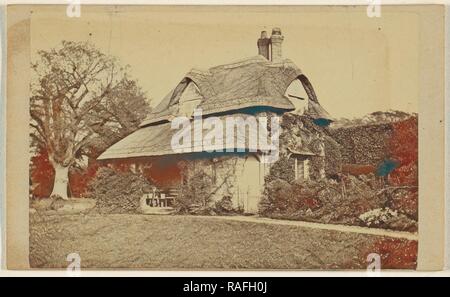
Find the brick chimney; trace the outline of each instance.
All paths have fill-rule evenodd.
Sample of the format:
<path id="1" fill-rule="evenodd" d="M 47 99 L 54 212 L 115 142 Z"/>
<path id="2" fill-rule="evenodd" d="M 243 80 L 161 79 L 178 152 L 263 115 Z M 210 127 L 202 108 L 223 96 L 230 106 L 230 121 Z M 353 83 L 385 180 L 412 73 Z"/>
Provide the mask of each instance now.
<path id="1" fill-rule="evenodd" d="M 268 60 L 270 59 L 269 54 L 270 56 L 270 48 L 269 50 L 270 44 L 270 40 L 267 36 L 267 32 L 266 31 L 262 31 L 261 33 L 261 37 L 259 38 L 257 42 L 258 50 L 258 54 L 263 56 Z"/>
<path id="2" fill-rule="evenodd" d="M 284 37 L 281 32 L 281 28 L 273 28 L 272 30 L 272 34 L 270 39 L 271 43 L 271 58 L 272 62 L 278 62 L 282 61 L 282 43 L 284 39 Z"/>

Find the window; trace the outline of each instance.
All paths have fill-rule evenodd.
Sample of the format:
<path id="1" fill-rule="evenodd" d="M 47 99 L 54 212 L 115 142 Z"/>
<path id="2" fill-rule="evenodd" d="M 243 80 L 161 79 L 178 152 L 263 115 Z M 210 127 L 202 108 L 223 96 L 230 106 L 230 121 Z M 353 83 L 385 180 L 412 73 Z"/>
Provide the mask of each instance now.
<path id="1" fill-rule="evenodd" d="M 190 117 L 191 117 L 193 113 L 195 108 L 200 104 L 203 98 L 197 86 L 191 81 L 183 91 L 180 97 L 179 102 L 179 114 L 183 116 Z"/>
<path id="2" fill-rule="evenodd" d="M 300 75 L 293 81 L 291 83 L 288 87 L 285 93 L 285 96 L 290 99 L 291 103 L 295 106 L 295 110 L 293 112 L 302 115 L 308 107 L 308 102 L 309 100 L 317 102 L 317 98 L 313 87 L 308 78 L 304 75 Z"/>
<path id="3" fill-rule="evenodd" d="M 294 113 L 299 114 L 303 114 L 307 107 L 308 103 L 308 95 L 299 79 L 295 79 L 289 86 L 286 91 L 285 95 L 291 102 L 295 107 Z"/>
<path id="4" fill-rule="evenodd" d="M 310 179 L 310 160 L 305 158 L 299 157 L 294 157 L 294 164 L 295 180 L 300 180 L 305 181 Z"/>

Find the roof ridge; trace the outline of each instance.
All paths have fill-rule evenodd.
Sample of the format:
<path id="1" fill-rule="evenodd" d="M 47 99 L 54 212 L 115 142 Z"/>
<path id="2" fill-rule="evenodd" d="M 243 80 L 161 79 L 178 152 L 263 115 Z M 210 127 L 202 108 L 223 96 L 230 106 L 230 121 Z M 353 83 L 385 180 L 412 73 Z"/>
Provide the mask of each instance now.
<path id="1" fill-rule="evenodd" d="M 214 70 L 222 68 L 226 69 L 238 67 L 244 65 L 255 63 L 271 63 L 271 61 L 267 60 L 267 59 L 260 55 L 255 55 L 257 56 L 253 56 L 237 60 L 227 63 L 211 67 L 209 70 Z"/>
<path id="2" fill-rule="evenodd" d="M 195 68 L 191 68 L 187 74 L 186 73 L 185 78 L 189 73 L 193 73 L 202 75 L 206 75 L 210 76 L 213 74 L 208 70 L 210 69 L 203 69 L 197 68 L 193 67 Z"/>

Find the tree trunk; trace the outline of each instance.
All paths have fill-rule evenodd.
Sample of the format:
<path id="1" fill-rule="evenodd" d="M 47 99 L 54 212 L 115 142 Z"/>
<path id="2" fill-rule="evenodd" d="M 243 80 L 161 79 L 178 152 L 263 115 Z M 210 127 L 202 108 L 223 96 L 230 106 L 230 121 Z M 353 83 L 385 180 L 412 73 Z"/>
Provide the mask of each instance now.
<path id="1" fill-rule="evenodd" d="M 63 199 L 67 200 L 68 198 L 67 192 L 68 182 L 68 178 L 69 166 L 65 167 L 59 164 L 53 164 L 55 171 L 55 176 L 53 190 L 51 194 L 52 195 L 58 195 L 62 197 Z"/>

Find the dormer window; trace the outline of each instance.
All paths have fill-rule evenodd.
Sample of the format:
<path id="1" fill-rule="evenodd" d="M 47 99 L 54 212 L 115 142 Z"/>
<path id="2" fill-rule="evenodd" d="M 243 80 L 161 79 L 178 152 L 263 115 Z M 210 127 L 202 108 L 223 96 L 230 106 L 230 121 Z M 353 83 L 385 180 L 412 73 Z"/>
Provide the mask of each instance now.
<path id="1" fill-rule="evenodd" d="M 289 86 L 286 91 L 285 95 L 291 102 L 295 107 L 295 110 L 292 112 L 300 115 L 304 113 L 307 108 L 309 97 L 308 99 L 308 94 L 299 79 L 295 79 Z"/>
<path id="2" fill-rule="evenodd" d="M 178 104 L 179 108 L 179 115 L 182 116 L 191 117 L 193 114 L 195 108 L 200 104 L 203 99 L 203 97 L 200 92 L 197 86 L 194 82 L 190 81 L 189 82 L 182 92 L 179 98 Z"/>

